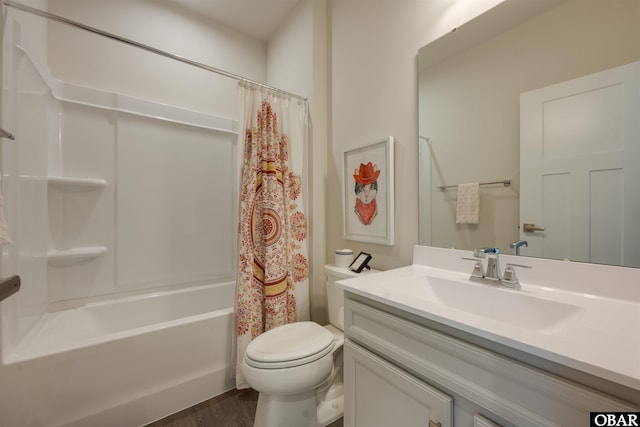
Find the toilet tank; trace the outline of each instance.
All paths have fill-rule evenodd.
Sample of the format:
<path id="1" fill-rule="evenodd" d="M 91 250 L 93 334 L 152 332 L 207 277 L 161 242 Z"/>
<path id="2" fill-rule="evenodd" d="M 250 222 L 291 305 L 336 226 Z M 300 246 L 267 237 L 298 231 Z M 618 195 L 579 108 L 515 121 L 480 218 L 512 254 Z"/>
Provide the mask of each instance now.
<path id="1" fill-rule="evenodd" d="M 326 285 L 327 301 L 330 324 L 341 330 L 344 330 L 344 293 L 343 289 L 336 286 L 336 282 L 340 280 L 371 274 L 377 272 L 376 270 L 364 270 L 360 273 L 356 273 L 347 268 L 338 267 L 331 265 L 325 265 Z"/>

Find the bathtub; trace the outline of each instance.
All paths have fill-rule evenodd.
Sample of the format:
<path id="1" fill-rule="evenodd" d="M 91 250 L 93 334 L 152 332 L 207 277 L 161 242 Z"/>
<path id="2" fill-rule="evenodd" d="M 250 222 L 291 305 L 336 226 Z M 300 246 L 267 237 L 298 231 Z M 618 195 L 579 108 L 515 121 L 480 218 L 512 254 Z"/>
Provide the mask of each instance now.
<path id="1" fill-rule="evenodd" d="M 20 344 L 4 361 L 9 384 L 26 384 L 11 392 L 15 402 L 2 405 L 3 418 L 12 425 L 47 426 L 141 426 L 234 388 L 232 376 L 232 345 L 234 282 L 229 282 L 89 303 L 79 307 L 46 313 Z"/>

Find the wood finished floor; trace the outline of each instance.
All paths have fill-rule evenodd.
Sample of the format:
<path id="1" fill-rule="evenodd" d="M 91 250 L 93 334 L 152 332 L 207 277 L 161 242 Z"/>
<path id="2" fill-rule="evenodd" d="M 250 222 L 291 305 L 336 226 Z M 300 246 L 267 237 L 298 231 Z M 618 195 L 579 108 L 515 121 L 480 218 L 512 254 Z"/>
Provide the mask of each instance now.
<path id="1" fill-rule="evenodd" d="M 258 394 L 256 391 L 249 389 L 243 390 L 232 390 L 223 394 L 150 424 L 144 427 L 252 427 L 257 404 Z M 343 427 L 343 420 L 339 419 L 327 427 Z"/>

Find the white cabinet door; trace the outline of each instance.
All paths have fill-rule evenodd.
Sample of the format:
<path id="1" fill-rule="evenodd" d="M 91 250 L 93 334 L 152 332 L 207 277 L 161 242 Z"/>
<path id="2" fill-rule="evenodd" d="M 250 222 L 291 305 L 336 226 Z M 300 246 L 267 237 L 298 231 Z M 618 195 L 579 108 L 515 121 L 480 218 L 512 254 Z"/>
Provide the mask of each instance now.
<path id="1" fill-rule="evenodd" d="M 355 344 L 346 341 L 344 351 L 345 399 L 344 426 L 349 427 L 412 427 L 416 426 L 433 427 L 453 427 L 453 399 L 445 394 L 403 371 Z"/>
<path id="2" fill-rule="evenodd" d="M 521 138 L 520 142 L 521 194 L 520 200 L 521 238 L 529 242 L 526 255 L 640 267 L 640 193 L 637 189 L 640 173 L 640 61 L 587 76 L 521 94 Z M 523 232 L 524 222 L 544 227 L 544 231 Z"/>

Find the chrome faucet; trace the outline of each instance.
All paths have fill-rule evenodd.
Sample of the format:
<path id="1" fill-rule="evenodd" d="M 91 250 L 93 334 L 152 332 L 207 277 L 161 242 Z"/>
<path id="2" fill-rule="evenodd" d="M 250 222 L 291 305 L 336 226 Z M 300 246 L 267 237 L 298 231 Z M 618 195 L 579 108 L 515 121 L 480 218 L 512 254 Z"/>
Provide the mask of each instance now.
<path id="1" fill-rule="evenodd" d="M 502 280 L 502 273 L 500 269 L 499 260 L 499 248 L 495 247 L 486 248 L 480 249 L 481 253 L 486 254 L 487 258 L 487 265 L 485 278 L 490 279 L 494 279 L 500 281 Z M 474 253 L 475 256 L 475 250 Z"/>
<path id="2" fill-rule="evenodd" d="M 499 259 L 499 248 L 485 248 L 474 250 L 474 258 L 464 258 L 462 259 L 476 261 L 469 280 L 473 281 L 501 286 L 516 290 L 521 290 L 521 285 L 513 267 L 531 268 L 531 266 L 518 264 L 508 263 L 503 274 L 500 268 Z M 487 257 L 487 266 L 485 270 L 482 260 Z"/>
<path id="3" fill-rule="evenodd" d="M 528 247 L 528 242 L 524 240 L 519 240 L 509 244 L 509 247 L 513 250 L 513 254 L 516 255 L 520 255 L 520 248 L 524 246 L 525 248 Z"/>

